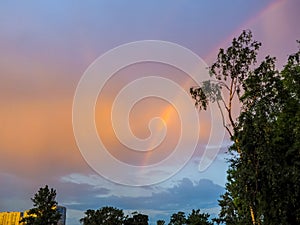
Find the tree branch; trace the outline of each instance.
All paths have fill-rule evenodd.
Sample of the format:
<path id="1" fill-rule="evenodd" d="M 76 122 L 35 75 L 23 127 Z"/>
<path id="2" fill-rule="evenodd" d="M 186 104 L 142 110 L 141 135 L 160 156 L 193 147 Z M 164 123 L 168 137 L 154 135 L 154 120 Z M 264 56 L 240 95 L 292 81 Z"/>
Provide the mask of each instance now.
<path id="1" fill-rule="evenodd" d="M 227 127 L 229 126 L 226 126 L 225 120 L 224 116 L 223 111 L 221 108 L 220 103 L 219 105 L 219 101 L 217 101 L 217 104 L 222 117 L 222 120 L 224 128 L 227 130 L 231 138 L 233 137 L 233 135 L 229 128 Z"/>

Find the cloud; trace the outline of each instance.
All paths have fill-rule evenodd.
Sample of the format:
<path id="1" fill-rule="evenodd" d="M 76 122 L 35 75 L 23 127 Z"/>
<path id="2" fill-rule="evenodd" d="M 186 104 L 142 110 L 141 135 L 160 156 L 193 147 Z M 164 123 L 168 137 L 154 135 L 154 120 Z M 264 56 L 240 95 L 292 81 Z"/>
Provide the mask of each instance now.
<path id="1" fill-rule="evenodd" d="M 176 209 L 183 209 L 201 208 L 212 207 L 217 205 L 216 201 L 224 189 L 220 186 L 215 184 L 211 181 L 206 179 L 203 179 L 196 183 L 193 183 L 189 178 L 184 178 L 176 185 L 162 192 L 158 193 L 154 193 L 151 197 L 147 197 L 143 198 L 145 205 L 144 207 L 147 209 L 160 209 L 164 210 L 169 209 L 169 210 Z"/>
<path id="2" fill-rule="evenodd" d="M 91 185 L 83 184 L 70 184 L 79 191 L 74 190 L 74 193 L 77 193 L 77 197 L 74 196 L 69 198 L 73 200 L 73 202 L 65 202 L 66 206 L 73 209 L 96 208 L 109 205 L 130 210 L 158 210 L 162 211 L 169 210 L 187 210 L 195 208 L 212 208 L 217 206 L 217 200 L 224 190 L 222 186 L 215 184 L 210 180 L 206 179 L 202 179 L 197 182 L 192 182 L 189 178 L 185 178 L 168 188 L 158 188 L 154 187 L 150 188 L 140 187 L 132 187 L 120 186 L 118 195 L 110 189 L 110 191 L 106 188 L 95 189 Z M 135 196 L 128 196 L 127 193 L 129 193 L 133 190 L 135 192 Z M 77 202 L 81 204 L 73 204 Z M 64 185 L 70 185 L 69 183 Z M 64 198 L 68 199 L 68 197 Z"/>

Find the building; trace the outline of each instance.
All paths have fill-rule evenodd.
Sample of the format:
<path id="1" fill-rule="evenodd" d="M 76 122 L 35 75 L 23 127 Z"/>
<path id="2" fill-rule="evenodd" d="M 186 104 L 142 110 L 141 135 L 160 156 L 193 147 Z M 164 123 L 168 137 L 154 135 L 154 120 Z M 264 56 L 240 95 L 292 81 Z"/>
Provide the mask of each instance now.
<path id="1" fill-rule="evenodd" d="M 23 213 L 21 212 L 0 212 L 0 225 L 17 225 L 24 224 L 19 222 L 22 218 L 23 217 Z"/>
<path id="2" fill-rule="evenodd" d="M 0 225 L 22 225 L 25 223 L 20 223 L 20 221 L 23 217 L 27 215 L 26 211 L 24 212 L 0 212 Z M 57 225 L 65 225 L 66 223 L 66 207 L 60 206 L 58 206 L 57 209 L 58 212 L 62 215 L 60 220 L 59 220 Z"/>
<path id="3" fill-rule="evenodd" d="M 58 225 L 65 225 L 66 223 L 66 207 L 61 206 L 57 206 L 57 210 L 61 215 L 61 217 L 59 221 L 58 220 Z"/>

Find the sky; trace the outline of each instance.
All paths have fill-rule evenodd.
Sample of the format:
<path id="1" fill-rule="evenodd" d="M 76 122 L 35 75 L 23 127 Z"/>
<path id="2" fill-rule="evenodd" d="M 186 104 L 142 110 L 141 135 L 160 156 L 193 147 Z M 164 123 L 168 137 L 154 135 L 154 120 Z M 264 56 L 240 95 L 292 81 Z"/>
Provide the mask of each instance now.
<path id="1" fill-rule="evenodd" d="M 103 151 L 88 158 L 80 146 L 74 122 L 80 125 L 79 133 L 89 140 L 89 133 L 85 133 L 85 118 L 74 121 L 74 102 L 79 85 L 97 58 L 121 45 L 146 40 L 156 40 L 160 43 L 173 43 L 191 51 L 209 65 L 215 60 L 219 49 L 229 46 L 232 38 L 237 36 L 245 29 L 251 29 L 255 39 L 263 43 L 258 59 L 271 55 L 277 57 L 278 69 L 283 66 L 289 54 L 297 50 L 296 40 L 300 38 L 299 15 L 300 2 L 296 0 L 210 1 L 136 1 L 77 1 L 4 1 L 0 2 L 0 191 L 0 211 L 22 211 L 32 207 L 31 197 L 46 184 L 56 189 L 58 203 L 67 207 L 67 225 L 76 225 L 86 209 L 97 209 L 107 205 L 121 208 L 127 213 L 138 211 L 149 215 L 151 224 L 160 219 L 168 220 L 171 214 L 181 210 L 187 212 L 198 208 L 215 216 L 219 211 L 217 199 L 224 191 L 228 156 L 225 152 L 231 141 L 221 128 L 217 131 L 221 138 L 213 141 L 213 126 L 218 122 L 212 110 L 198 112 L 194 107 L 186 106 L 180 100 L 181 94 L 164 89 L 163 94 L 173 97 L 173 105 L 166 100 L 153 96 L 135 101 L 127 114 L 128 103 L 119 100 L 119 106 L 114 101 L 117 97 L 140 96 L 150 87 L 162 90 L 160 82 L 152 84 L 154 80 L 117 95 L 135 80 L 145 81 L 147 76 L 155 76 L 173 81 L 188 93 L 189 87 L 195 84 L 188 74 L 175 66 L 154 62 L 140 62 L 125 66 L 114 73 L 99 92 L 94 108 L 93 120 L 97 134 L 110 156 L 127 165 L 132 165 L 136 171 L 125 170 L 105 160 Z M 140 151 L 133 150 L 131 144 L 143 139 L 148 147 Z M 180 141 L 184 143 L 176 159 L 167 161 Z M 168 162 L 155 171 L 146 171 L 148 165 L 158 165 L 159 161 Z M 114 127 L 113 123 L 124 124 L 130 127 L 130 132 L 123 127 Z M 199 169 L 200 160 L 207 162 L 207 167 Z M 107 75 L 98 71 L 97 78 L 101 79 Z M 196 112 L 199 122 L 191 120 Z M 122 134 L 127 146 L 118 139 Z M 102 173 L 95 169 L 95 165 L 102 169 Z M 148 49 L 147 54 L 151 55 L 153 49 Z M 109 63 L 119 62 L 119 57 Z M 115 111 L 115 118 L 110 117 Z M 157 117 L 161 120 L 151 120 Z M 162 137 L 162 142 L 156 141 Z M 84 106 L 81 111 L 86 112 Z M 196 139 L 196 146 L 192 143 Z"/>

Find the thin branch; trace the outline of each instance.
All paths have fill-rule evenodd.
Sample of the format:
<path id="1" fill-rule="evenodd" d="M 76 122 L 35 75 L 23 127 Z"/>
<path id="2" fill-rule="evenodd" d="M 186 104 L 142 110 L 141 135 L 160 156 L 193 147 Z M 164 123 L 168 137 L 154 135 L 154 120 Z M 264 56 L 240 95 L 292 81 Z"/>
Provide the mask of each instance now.
<path id="1" fill-rule="evenodd" d="M 231 80 L 230 91 L 229 102 L 228 107 L 228 111 L 227 109 L 229 118 L 231 124 L 234 129 L 235 127 L 235 125 L 233 121 L 231 113 L 232 106 L 232 102 L 233 94 L 232 96 L 233 92 L 232 89 L 234 84 L 234 79 Z"/>
<path id="2" fill-rule="evenodd" d="M 223 101 L 224 106 L 227 111 L 229 110 L 223 98 L 221 96 L 222 103 Z"/>
<path id="3" fill-rule="evenodd" d="M 228 132 L 231 138 L 233 137 L 232 133 L 228 127 L 229 126 L 226 126 L 225 120 L 224 116 L 223 111 L 221 108 L 220 103 L 219 105 L 219 101 L 217 101 L 217 104 L 222 117 L 223 126 Z"/>
<path id="4" fill-rule="evenodd" d="M 226 83 L 222 81 L 210 80 L 211 82 L 215 82 L 220 85 L 224 87 L 229 91 L 230 91 L 230 90 Z"/>
<path id="5" fill-rule="evenodd" d="M 235 78 L 234 81 L 234 85 L 233 89 L 232 98 L 232 100 L 236 92 L 237 78 Z"/>

